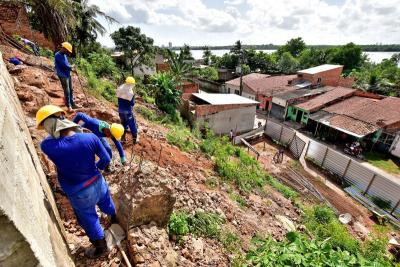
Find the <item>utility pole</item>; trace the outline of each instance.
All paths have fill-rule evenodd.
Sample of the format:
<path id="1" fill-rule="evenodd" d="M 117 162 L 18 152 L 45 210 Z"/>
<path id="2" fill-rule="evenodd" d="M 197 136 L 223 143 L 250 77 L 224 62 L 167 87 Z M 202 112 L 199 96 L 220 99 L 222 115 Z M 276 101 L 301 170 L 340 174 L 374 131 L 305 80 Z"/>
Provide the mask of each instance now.
<path id="1" fill-rule="evenodd" d="M 240 44 L 239 57 L 239 61 L 240 77 L 240 91 L 239 95 L 242 96 L 243 88 L 243 67 L 242 69 L 243 61 L 243 52 L 241 42 Z M 240 43 L 240 40 L 239 41 Z"/>

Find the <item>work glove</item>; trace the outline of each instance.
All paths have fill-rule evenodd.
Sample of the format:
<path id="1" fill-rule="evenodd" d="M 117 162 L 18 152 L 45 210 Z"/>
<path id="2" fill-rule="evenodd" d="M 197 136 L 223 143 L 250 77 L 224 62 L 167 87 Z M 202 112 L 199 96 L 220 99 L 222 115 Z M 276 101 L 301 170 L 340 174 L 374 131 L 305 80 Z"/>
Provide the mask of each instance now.
<path id="1" fill-rule="evenodd" d="M 126 157 L 125 156 L 120 158 L 121 159 L 121 163 L 122 165 L 126 165 Z"/>

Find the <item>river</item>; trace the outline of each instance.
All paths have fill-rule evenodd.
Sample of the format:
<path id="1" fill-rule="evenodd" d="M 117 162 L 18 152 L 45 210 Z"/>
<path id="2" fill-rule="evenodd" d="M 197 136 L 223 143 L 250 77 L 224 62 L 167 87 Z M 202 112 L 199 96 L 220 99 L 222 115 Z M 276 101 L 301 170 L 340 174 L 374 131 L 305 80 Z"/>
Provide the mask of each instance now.
<path id="1" fill-rule="evenodd" d="M 399 53 L 397 52 L 365 52 L 363 53 L 367 55 L 371 62 L 378 63 L 379 63 L 384 59 L 390 58 L 394 53 Z M 203 50 L 191 50 L 192 54 L 195 59 L 201 59 L 203 54 Z M 229 52 L 229 50 L 211 50 L 212 54 L 219 56 L 221 56 L 224 54 Z M 263 51 L 267 53 L 271 53 L 277 50 L 256 50 L 259 51 Z M 399 66 L 400 68 L 400 64 L 399 62 Z"/>

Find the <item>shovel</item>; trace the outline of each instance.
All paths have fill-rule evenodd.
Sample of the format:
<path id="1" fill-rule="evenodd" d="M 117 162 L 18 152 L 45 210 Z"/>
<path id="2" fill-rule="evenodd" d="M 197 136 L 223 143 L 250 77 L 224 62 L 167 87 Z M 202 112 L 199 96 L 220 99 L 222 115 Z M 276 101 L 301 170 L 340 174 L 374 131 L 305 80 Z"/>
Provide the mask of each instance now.
<path id="1" fill-rule="evenodd" d="M 105 232 L 106 240 L 108 248 L 110 249 L 116 245 L 120 251 L 124 259 L 126 264 L 128 267 L 132 267 L 127 256 L 125 252 L 122 248 L 121 245 L 121 241 L 125 239 L 126 236 L 124 231 L 119 224 L 112 224 Z"/>

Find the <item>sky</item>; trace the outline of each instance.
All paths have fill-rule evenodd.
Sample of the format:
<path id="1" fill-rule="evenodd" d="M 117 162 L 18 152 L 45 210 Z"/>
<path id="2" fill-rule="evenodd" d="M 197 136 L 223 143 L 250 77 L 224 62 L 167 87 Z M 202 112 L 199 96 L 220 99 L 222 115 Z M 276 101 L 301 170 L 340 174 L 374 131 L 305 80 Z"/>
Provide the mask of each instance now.
<path id="1" fill-rule="evenodd" d="M 382 43 L 387 44 L 400 43 L 400 0 L 232 0 L 90 0 L 89 4 L 96 4 L 102 11 L 118 20 L 119 24 L 108 25 L 104 20 L 100 19 L 109 32 L 97 40 L 105 46 L 114 47 L 113 42 L 109 35 L 118 28 L 130 25 L 140 28 L 143 33 L 154 39 L 154 44 L 168 46 L 169 41 L 174 46 L 180 46 L 184 44 L 195 45 L 229 45 L 240 39 L 245 44 L 283 44 L 291 38 L 302 37 L 307 44 L 344 44 L 350 42 L 361 44 L 369 44 Z"/>

